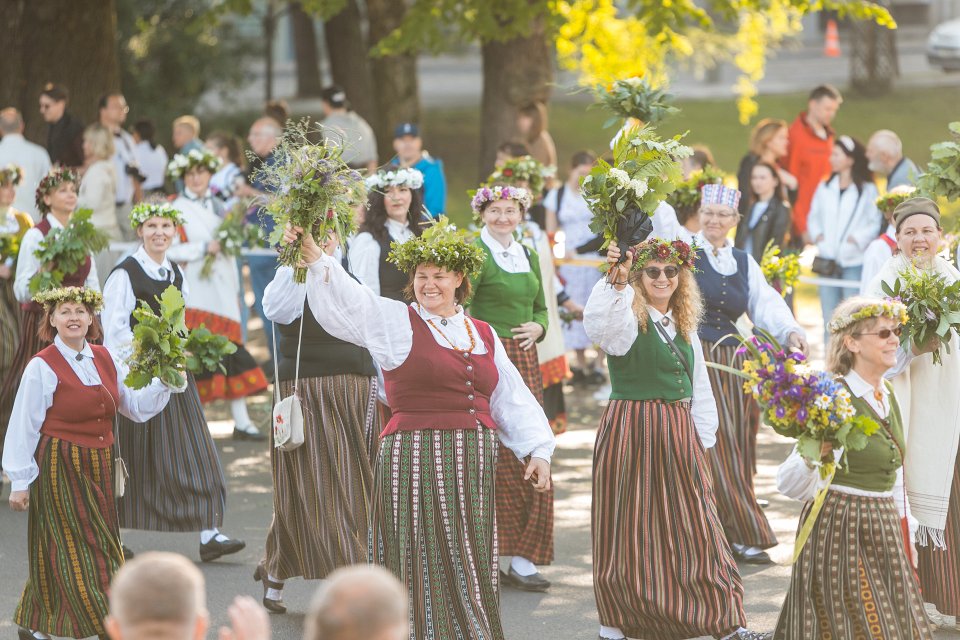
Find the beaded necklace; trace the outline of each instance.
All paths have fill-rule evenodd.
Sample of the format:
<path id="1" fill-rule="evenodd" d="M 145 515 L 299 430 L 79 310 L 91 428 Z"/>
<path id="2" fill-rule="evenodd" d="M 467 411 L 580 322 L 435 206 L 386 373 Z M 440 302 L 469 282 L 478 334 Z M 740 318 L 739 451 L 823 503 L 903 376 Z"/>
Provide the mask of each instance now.
<path id="1" fill-rule="evenodd" d="M 426 319 L 426 321 L 450 346 L 456 352 L 461 352 L 471 353 L 476 345 L 476 339 L 469 322 L 465 317 L 464 319 L 464 326 L 470 341 L 469 346 L 465 349 L 460 349 L 449 339 L 431 319 Z"/>

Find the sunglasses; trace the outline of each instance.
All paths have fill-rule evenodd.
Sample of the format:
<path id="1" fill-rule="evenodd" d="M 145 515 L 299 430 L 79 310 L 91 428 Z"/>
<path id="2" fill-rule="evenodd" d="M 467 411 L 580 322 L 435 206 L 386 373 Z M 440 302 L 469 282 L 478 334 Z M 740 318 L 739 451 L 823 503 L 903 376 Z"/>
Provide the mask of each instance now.
<path id="1" fill-rule="evenodd" d="M 679 267 L 671 265 L 663 268 L 655 267 L 646 267 L 643 269 L 643 273 L 652 280 L 658 280 L 662 272 L 668 279 L 672 279 L 678 276 L 679 271 Z"/>
<path id="2" fill-rule="evenodd" d="M 859 336 L 862 335 L 876 335 L 882 340 L 890 339 L 891 334 L 898 337 L 902 335 L 903 327 L 899 326 L 893 329 L 883 329 L 877 332 L 861 332 L 853 335 Z"/>

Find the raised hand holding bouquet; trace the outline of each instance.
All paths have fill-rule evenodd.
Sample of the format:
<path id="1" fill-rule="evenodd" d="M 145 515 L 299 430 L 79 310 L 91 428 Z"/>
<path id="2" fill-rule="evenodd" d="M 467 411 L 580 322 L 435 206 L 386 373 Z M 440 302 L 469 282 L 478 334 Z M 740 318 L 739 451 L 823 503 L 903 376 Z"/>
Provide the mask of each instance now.
<path id="1" fill-rule="evenodd" d="M 40 243 L 34 254 L 43 267 L 31 278 L 29 285 L 31 295 L 62 286 L 64 275 L 76 272 L 84 262 L 88 255 L 96 254 L 108 247 L 109 239 L 107 235 L 96 227 L 90 220 L 93 213 L 91 209 L 80 209 L 72 214 L 65 228 L 53 228 Z"/>
<path id="2" fill-rule="evenodd" d="M 761 269 L 767 282 L 784 297 L 790 294 L 799 281 L 800 267 L 798 254 L 791 252 L 782 255 L 780 247 L 769 240 L 765 248 L 760 263 Z"/>
<path id="3" fill-rule="evenodd" d="M 329 142 L 311 143 L 311 137 L 317 133 L 307 118 L 288 127 L 274 153 L 277 160 L 273 165 L 265 165 L 257 171 L 257 177 L 272 194 L 265 203 L 264 211 L 275 220 L 275 228 L 269 239 L 272 244 L 279 243 L 287 226 L 298 227 L 310 233 L 318 244 L 322 245 L 331 231 L 342 239 L 349 237 L 356 228 L 354 213 L 355 206 L 366 201 L 366 187 L 360 174 L 347 166 L 341 157 L 342 148 Z M 293 267 L 295 281 L 303 284 L 306 280 L 306 268 L 302 266 L 302 238 L 280 247 L 279 264 Z"/>
<path id="4" fill-rule="evenodd" d="M 906 306 L 908 318 L 905 322 L 905 330 L 901 336 L 901 344 L 908 348 L 914 347 L 918 352 L 932 346 L 937 346 L 932 352 L 933 364 L 942 364 L 941 347 L 950 354 L 950 341 L 956 336 L 960 336 L 960 280 L 950 282 L 936 271 L 920 268 L 915 264 L 907 264 L 899 273 L 899 277 L 892 285 L 886 282 L 881 283 L 886 296 L 902 301 Z"/>

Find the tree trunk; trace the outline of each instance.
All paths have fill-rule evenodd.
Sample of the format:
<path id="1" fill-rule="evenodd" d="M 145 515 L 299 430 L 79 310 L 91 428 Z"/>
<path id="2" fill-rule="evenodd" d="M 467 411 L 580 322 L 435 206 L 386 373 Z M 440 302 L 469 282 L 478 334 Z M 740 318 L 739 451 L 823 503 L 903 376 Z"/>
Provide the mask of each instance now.
<path id="1" fill-rule="evenodd" d="M 374 100 L 367 56 L 368 52 L 361 26 L 362 17 L 356 0 L 347 0 L 342 11 L 325 22 L 324 27 L 328 54 L 333 82 L 343 87 L 353 109 L 369 122 L 375 119 Z"/>
<path id="2" fill-rule="evenodd" d="M 313 18 L 305 12 L 300 2 L 290 2 L 289 11 L 296 63 L 297 91 L 297 97 L 303 98 L 320 96 L 322 88 L 320 74 L 318 49 Z"/>
<path id="3" fill-rule="evenodd" d="M 51 82 L 62 83 L 70 89 L 70 111 L 86 122 L 94 121 L 98 116 L 97 102 L 103 93 L 120 89 L 119 62 L 116 47 L 116 14 L 113 0 L 0 0 L 0 13 L 5 24 L 0 29 L 0 39 L 4 50 L 1 63 L 0 104 L 18 107 L 24 115 L 27 136 L 34 140 L 46 140 L 45 125 L 38 111 L 38 98 L 44 84 Z"/>
<path id="4" fill-rule="evenodd" d="M 551 84 L 554 79 L 554 68 L 551 44 L 547 36 L 543 19 L 538 19 L 534 25 L 529 35 L 502 42 L 493 41 L 482 44 L 483 82 L 481 127 L 481 152 L 478 178 L 483 181 L 493 169 L 496 156 L 496 149 L 499 144 L 516 136 L 516 116 L 519 107 L 526 103 L 536 101 L 547 102 L 551 93 Z"/>
<path id="5" fill-rule="evenodd" d="M 896 43 L 896 31 L 878 25 L 871 21 L 852 21 L 852 50 L 850 60 L 850 78 L 852 87 L 863 94 L 870 96 L 879 96 L 889 93 L 892 89 L 895 78 L 899 76 L 899 70 Z"/>
<path id="6" fill-rule="evenodd" d="M 379 57 L 371 61 L 371 74 L 375 91 L 377 118 L 371 122 L 376 134 L 381 159 L 393 157 L 392 138 L 394 126 L 404 122 L 420 123 L 420 107 L 418 91 L 417 54 L 404 54 Z M 395 0 L 367 0 L 369 32 L 369 42 L 374 46 L 402 23 L 405 11 Z"/>

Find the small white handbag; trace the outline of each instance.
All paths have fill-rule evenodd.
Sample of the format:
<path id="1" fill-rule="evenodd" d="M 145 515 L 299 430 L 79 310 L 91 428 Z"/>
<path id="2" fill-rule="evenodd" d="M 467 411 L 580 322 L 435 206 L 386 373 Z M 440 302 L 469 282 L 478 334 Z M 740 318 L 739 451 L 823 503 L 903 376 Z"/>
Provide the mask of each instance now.
<path id="1" fill-rule="evenodd" d="M 298 394 L 300 354 L 304 320 L 301 314 L 295 370 L 293 395 L 280 399 L 278 359 L 276 334 L 272 322 L 274 367 L 275 371 L 274 380 L 275 401 L 272 424 L 274 444 L 275 448 L 288 452 L 300 447 L 304 442 L 304 420 L 302 407 Z M 306 313 L 306 300 L 303 307 Z"/>

